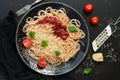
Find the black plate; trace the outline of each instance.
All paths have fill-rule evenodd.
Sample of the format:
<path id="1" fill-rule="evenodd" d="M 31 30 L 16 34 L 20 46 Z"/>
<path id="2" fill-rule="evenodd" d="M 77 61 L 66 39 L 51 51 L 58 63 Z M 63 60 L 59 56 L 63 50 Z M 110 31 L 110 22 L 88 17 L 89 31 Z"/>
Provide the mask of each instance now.
<path id="1" fill-rule="evenodd" d="M 26 65 L 32 69 L 33 70 L 39 73 L 47 75 L 59 75 L 64 74 L 72 70 L 77 66 L 78 66 L 85 56 L 87 52 L 89 44 L 89 31 L 85 21 L 83 18 L 76 10 L 69 6 L 63 3 L 57 2 L 49 2 L 45 3 L 39 4 L 30 9 L 22 18 L 19 23 L 16 31 L 16 46 L 19 54 L 22 59 Z M 23 46 L 21 42 L 22 42 L 23 38 L 26 36 L 24 32 L 22 30 L 23 27 L 26 22 L 25 22 L 27 17 L 32 17 L 36 15 L 37 15 L 38 11 L 42 9 L 43 11 L 46 7 L 50 6 L 53 8 L 57 9 L 61 8 L 65 8 L 66 12 L 70 19 L 74 18 L 80 20 L 81 24 L 81 27 L 80 28 L 84 31 L 86 35 L 84 39 L 82 39 L 82 41 L 84 44 L 85 45 L 81 45 L 81 49 L 80 50 L 74 58 L 70 60 L 66 63 L 64 65 L 64 63 L 57 67 L 52 67 L 51 65 L 47 65 L 44 69 L 39 69 L 37 65 L 37 61 L 33 59 L 28 55 L 26 50 Z"/>

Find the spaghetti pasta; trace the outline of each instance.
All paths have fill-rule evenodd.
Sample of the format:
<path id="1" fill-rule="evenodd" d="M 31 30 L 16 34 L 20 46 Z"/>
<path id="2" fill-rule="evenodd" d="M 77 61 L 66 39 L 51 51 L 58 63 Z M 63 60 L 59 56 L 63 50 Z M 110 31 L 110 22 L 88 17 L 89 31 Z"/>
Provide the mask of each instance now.
<path id="1" fill-rule="evenodd" d="M 42 57 L 45 57 L 47 60 L 47 62 L 54 66 L 58 66 L 59 65 L 63 62 L 67 62 L 68 61 L 75 56 L 80 49 L 80 44 L 78 42 L 85 37 L 85 33 L 80 29 L 81 24 L 79 20 L 75 19 L 71 19 L 68 17 L 64 8 L 56 9 L 51 8 L 53 7 L 48 7 L 44 10 L 42 10 L 38 11 L 38 15 L 33 17 L 34 18 L 29 17 L 26 19 L 26 23 L 23 28 L 23 32 L 25 32 L 27 37 L 30 37 L 32 41 L 32 46 L 29 48 L 27 48 L 27 51 L 29 55 L 30 56 L 34 59 L 38 60 Z M 67 28 L 70 26 L 75 26 L 73 27 L 77 30 L 76 32 L 72 32 Z M 31 38 L 29 35 L 31 31 L 35 33 L 34 38 Z M 48 41 L 47 43 L 45 42 L 46 46 L 42 46 L 41 44 L 43 40 L 46 41 Z M 59 53 L 59 55 L 55 55 L 57 54 L 56 51 L 60 52 Z M 55 27 L 56 26 L 58 27 Z"/>

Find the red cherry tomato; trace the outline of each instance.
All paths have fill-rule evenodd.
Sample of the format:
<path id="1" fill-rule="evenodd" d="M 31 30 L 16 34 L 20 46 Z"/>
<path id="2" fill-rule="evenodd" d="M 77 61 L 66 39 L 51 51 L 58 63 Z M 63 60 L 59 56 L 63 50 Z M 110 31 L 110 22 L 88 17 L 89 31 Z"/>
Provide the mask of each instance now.
<path id="1" fill-rule="evenodd" d="M 90 20 L 90 23 L 93 25 L 97 25 L 99 22 L 99 18 L 97 16 L 93 16 Z"/>
<path id="2" fill-rule="evenodd" d="M 32 42 L 30 38 L 27 38 L 22 41 L 24 42 L 22 42 L 24 47 L 26 48 L 30 48 L 32 46 Z"/>
<path id="3" fill-rule="evenodd" d="M 47 64 L 46 59 L 47 58 L 42 57 L 44 58 L 40 58 L 38 61 L 38 66 L 41 68 L 45 68 L 46 66 L 46 62 Z"/>
<path id="4" fill-rule="evenodd" d="M 90 3 L 89 3 L 84 6 L 84 10 L 86 13 L 90 13 L 93 12 L 94 8 L 94 6 Z"/>

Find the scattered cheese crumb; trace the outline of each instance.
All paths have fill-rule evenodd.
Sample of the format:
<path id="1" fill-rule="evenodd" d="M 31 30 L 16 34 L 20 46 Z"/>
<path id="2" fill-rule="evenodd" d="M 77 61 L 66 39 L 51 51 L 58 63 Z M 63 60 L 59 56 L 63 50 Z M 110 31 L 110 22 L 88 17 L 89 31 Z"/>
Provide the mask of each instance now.
<path id="1" fill-rule="evenodd" d="M 103 60 L 103 54 L 101 53 L 94 53 L 92 56 L 93 60 L 97 62 L 103 62 L 104 58 Z"/>

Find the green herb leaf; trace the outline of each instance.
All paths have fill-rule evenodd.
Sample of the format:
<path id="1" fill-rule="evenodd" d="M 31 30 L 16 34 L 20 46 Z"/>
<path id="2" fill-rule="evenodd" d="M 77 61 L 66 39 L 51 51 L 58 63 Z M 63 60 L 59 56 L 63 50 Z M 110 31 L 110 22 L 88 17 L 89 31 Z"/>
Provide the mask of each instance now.
<path id="1" fill-rule="evenodd" d="M 92 68 L 85 68 L 83 72 L 85 74 L 89 74 L 92 70 Z"/>
<path id="2" fill-rule="evenodd" d="M 41 46 L 45 47 L 48 46 L 48 40 L 45 40 L 41 41 Z"/>
<path id="3" fill-rule="evenodd" d="M 29 36 L 32 38 L 36 37 L 35 36 L 35 32 L 31 31 L 30 30 Z"/>
<path id="4" fill-rule="evenodd" d="M 68 29 L 70 32 L 77 32 L 77 28 L 76 30 L 75 26 L 69 26 Z"/>
<path id="5" fill-rule="evenodd" d="M 56 56 L 60 56 L 60 51 L 55 51 Z"/>

